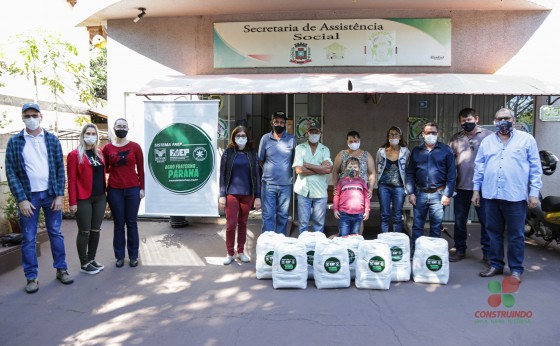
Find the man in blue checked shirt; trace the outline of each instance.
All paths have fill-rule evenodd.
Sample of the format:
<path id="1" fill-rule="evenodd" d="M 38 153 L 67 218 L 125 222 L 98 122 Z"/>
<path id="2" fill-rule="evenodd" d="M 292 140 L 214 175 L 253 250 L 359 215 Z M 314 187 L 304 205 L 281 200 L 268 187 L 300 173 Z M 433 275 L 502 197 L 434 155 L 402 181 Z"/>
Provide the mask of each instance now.
<path id="1" fill-rule="evenodd" d="M 485 271 L 479 273 L 480 277 L 491 277 L 496 275 L 503 274 L 504 263 L 504 233 L 507 228 L 508 245 L 507 249 L 508 265 L 511 273 L 510 277 L 513 283 L 520 284 L 523 271 L 524 250 L 525 246 L 524 227 L 527 208 L 534 208 L 538 203 L 538 197 L 542 184 L 542 169 L 536 141 L 530 134 L 514 129 L 515 119 L 514 113 L 510 109 L 502 108 L 495 114 L 496 133 L 485 138 L 481 143 L 475 161 L 475 169 L 473 179 L 473 194 L 472 201 L 475 206 L 479 206 L 482 197 L 486 214 L 487 233 L 490 239 L 490 267 Z"/>
<path id="2" fill-rule="evenodd" d="M 26 128 L 11 138 L 7 144 L 5 165 L 9 187 L 18 204 L 20 222 L 23 238 L 21 248 L 23 269 L 28 282 L 24 289 L 28 293 L 34 293 L 38 291 L 38 263 L 36 253 L 36 243 L 37 227 L 40 209 L 44 212 L 47 231 L 49 236 L 56 274 L 56 278 L 64 284 L 70 284 L 74 281 L 68 273 L 65 258 L 64 238 L 60 230 L 62 219 L 62 207 L 65 184 L 65 172 L 62 149 L 57 137 L 41 128 L 40 124 L 43 118 L 39 106 L 34 103 L 25 103 L 22 108 L 22 119 Z"/>
<path id="3" fill-rule="evenodd" d="M 406 173 L 406 189 L 409 193 L 409 201 L 414 207 L 413 211 L 414 215 L 412 232 L 413 236 L 413 248 L 417 239 L 423 235 L 426 218 L 429 212 L 430 226 L 429 237 L 440 237 L 444 212 L 444 207 L 449 205 L 454 191 L 456 178 L 456 166 L 453 152 L 449 146 L 438 141 L 438 125 L 433 122 L 429 122 L 424 125 L 422 134 L 424 142 L 413 149 L 407 164 Z"/>

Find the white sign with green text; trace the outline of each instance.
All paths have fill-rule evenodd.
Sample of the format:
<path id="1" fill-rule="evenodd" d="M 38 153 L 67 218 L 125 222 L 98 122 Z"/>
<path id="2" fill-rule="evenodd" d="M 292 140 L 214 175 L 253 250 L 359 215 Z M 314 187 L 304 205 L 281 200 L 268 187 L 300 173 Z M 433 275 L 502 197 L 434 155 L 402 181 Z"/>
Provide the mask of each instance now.
<path id="1" fill-rule="evenodd" d="M 451 66 L 451 18 L 397 18 L 392 19 L 299 20 L 289 21 L 244 22 L 214 23 L 214 68 L 290 67 L 307 66 Z"/>
<path id="2" fill-rule="evenodd" d="M 146 193 L 145 208 L 147 214 L 183 216 L 218 216 L 218 204 L 219 186 L 217 168 L 217 149 L 218 101 L 178 101 L 174 102 L 160 101 L 146 101 L 144 105 L 145 113 L 145 147 L 147 152 L 146 171 L 150 173 L 146 175 Z"/>

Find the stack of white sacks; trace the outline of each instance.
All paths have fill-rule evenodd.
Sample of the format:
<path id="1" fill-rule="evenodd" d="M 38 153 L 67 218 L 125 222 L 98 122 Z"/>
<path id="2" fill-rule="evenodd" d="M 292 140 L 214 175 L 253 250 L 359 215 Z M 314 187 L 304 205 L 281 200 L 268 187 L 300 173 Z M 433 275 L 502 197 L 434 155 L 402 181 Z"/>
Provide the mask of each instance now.
<path id="1" fill-rule="evenodd" d="M 392 269 L 391 280 L 392 282 L 405 281 L 409 281 L 411 273 L 410 256 L 410 242 L 409 237 L 403 233 L 387 232 L 389 233 L 380 233 L 377 239 L 387 244 L 390 248 L 392 260 Z"/>
<path id="2" fill-rule="evenodd" d="M 271 232 L 264 232 L 258 237 L 256 247 L 256 275 L 257 279 L 272 279 L 272 269 L 274 249 L 276 244 L 282 239 L 286 237 L 282 234 Z"/>
<path id="3" fill-rule="evenodd" d="M 448 244 L 446 240 L 441 238 L 436 238 L 421 236 L 415 241 L 415 250 L 413 260 L 413 279 L 415 282 L 441 284 L 447 284 L 449 277 L 449 267 Z"/>
<path id="4" fill-rule="evenodd" d="M 357 265 L 355 283 L 356 287 L 362 289 L 378 289 L 387 290 L 390 288 L 392 269 L 392 260 L 390 248 L 387 244 L 379 240 L 365 240 L 359 243 L 357 254 Z"/>
<path id="5" fill-rule="evenodd" d="M 306 289 L 308 277 L 306 247 L 304 242 L 295 238 L 283 237 L 275 245 L 274 250 L 272 268 L 273 288 L 295 288 Z"/>
<path id="6" fill-rule="evenodd" d="M 307 258 L 308 270 L 308 279 L 314 279 L 313 270 L 313 265 L 315 249 L 316 243 L 321 240 L 326 240 L 326 235 L 322 232 L 312 232 L 304 231 L 297 237 L 304 243 L 306 247 Z"/>
<path id="7" fill-rule="evenodd" d="M 332 240 L 342 243 L 347 249 L 349 255 L 349 259 L 350 271 L 351 279 L 355 279 L 356 275 L 356 258 L 359 244 L 364 240 L 363 236 L 359 235 L 348 235 L 350 236 L 337 237 Z"/>

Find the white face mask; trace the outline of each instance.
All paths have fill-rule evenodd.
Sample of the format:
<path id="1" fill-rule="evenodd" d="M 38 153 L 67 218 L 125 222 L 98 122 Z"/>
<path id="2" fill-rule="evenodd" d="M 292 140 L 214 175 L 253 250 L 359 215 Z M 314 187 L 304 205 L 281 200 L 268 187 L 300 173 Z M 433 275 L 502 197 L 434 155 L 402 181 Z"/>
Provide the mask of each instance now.
<path id="1" fill-rule="evenodd" d="M 401 139 L 389 139 L 389 143 L 393 146 L 395 146 L 399 144 L 400 140 Z"/>
<path id="2" fill-rule="evenodd" d="M 348 146 L 350 149 L 354 151 L 359 149 L 360 147 L 360 142 L 355 142 L 357 143 L 352 143 L 348 144 Z"/>
<path id="3" fill-rule="evenodd" d="M 319 134 L 309 134 L 308 136 L 309 142 L 314 144 L 319 142 L 321 135 Z"/>
<path id="4" fill-rule="evenodd" d="M 240 147 L 238 148 L 243 149 L 245 146 L 247 142 L 247 138 L 245 137 L 237 137 L 235 139 L 235 143 Z"/>
<path id="5" fill-rule="evenodd" d="M 92 145 L 96 143 L 97 141 L 97 136 L 92 136 L 84 135 L 84 142 L 89 145 Z"/>
<path id="6" fill-rule="evenodd" d="M 36 130 L 40 125 L 40 118 L 25 118 L 27 119 L 23 119 L 23 121 L 27 128 L 32 131 Z"/>
<path id="7" fill-rule="evenodd" d="M 434 145 L 437 141 L 438 137 L 439 136 L 430 134 L 431 135 L 425 135 L 424 138 L 425 143 L 429 145 Z"/>

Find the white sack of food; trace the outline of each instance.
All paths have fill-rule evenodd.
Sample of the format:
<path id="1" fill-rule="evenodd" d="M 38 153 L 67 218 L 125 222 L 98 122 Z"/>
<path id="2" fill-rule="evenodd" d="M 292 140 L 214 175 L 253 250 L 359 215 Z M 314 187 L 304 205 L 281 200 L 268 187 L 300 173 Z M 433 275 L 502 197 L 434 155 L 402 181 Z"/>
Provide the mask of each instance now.
<path id="1" fill-rule="evenodd" d="M 349 260 L 351 280 L 355 278 L 356 268 L 356 257 L 358 249 L 359 244 L 364 240 L 363 236 L 355 234 L 350 235 L 341 237 L 337 237 L 332 240 L 340 242 L 346 246 L 349 254 Z"/>
<path id="2" fill-rule="evenodd" d="M 391 252 L 389 245 L 377 239 L 375 240 L 365 240 L 359 243 L 357 254 L 357 259 L 355 284 L 357 288 L 364 289 L 377 289 L 388 290 L 390 287 L 392 272 L 392 259 Z"/>
<path id="3" fill-rule="evenodd" d="M 256 275 L 257 279 L 272 279 L 272 268 L 274 248 L 275 244 L 279 241 L 286 237 L 282 234 L 273 232 L 264 232 L 257 238 L 256 251 Z"/>
<path id="4" fill-rule="evenodd" d="M 314 279 L 313 272 L 313 263 L 315 248 L 317 241 L 326 239 L 326 235 L 322 232 L 314 232 L 304 231 L 297 237 L 305 243 L 306 247 L 307 258 L 308 270 L 308 279 Z"/>
<path id="5" fill-rule="evenodd" d="M 392 257 L 392 282 L 403 281 L 409 281 L 411 273 L 410 254 L 410 239 L 406 234 L 394 232 L 388 232 L 378 234 L 378 239 L 389 245 Z"/>
<path id="6" fill-rule="evenodd" d="M 448 243 L 446 239 L 421 236 L 416 240 L 413 261 L 413 281 L 421 283 L 448 284 L 449 276 L 449 260 Z"/>
<path id="7" fill-rule="evenodd" d="M 307 258 L 305 245 L 301 240 L 294 238 L 287 237 L 283 238 L 275 244 L 273 257 L 272 272 L 273 288 L 296 288 L 305 289 L 307 286 L 308 275 L 307 270 Z"/>
<path id="8" fill-rule="evenodd" d="M 342 243 L 327 239 L 322 241 L 317 242 L 315 249 L 314 264 L 314 274 L 315 284 L 317 288 L 346 288 L 350 286 L 350 279 L 349 258 L 347 248 Z"/>

